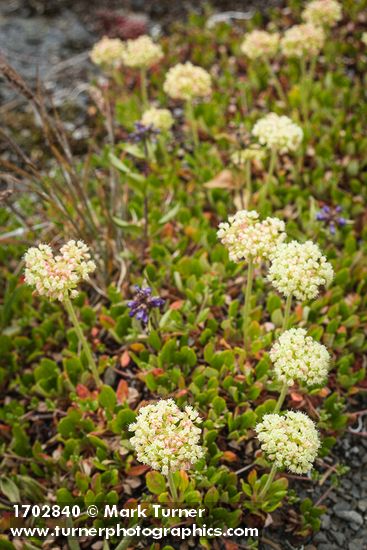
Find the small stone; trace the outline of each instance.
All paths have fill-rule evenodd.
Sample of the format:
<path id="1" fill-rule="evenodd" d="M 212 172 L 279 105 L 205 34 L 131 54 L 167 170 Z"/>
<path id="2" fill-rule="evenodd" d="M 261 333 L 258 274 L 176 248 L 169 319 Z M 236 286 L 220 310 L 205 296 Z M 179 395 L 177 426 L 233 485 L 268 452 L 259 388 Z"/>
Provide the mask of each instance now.
<path id="1" fill-rule="evenodd" d="M 325 533 L 321 532 L 318 532 L 315 536 L 313 540 L 318 543 L 327 543 L 328 541 L 328 539 Z"/>
<path id="2" fill-rule="evenodd" d="M 332 528 L 329 532 L 330 536 L 337 542 L 341 548 L 345 541 L 345 535 L 339 531 L 333 531 Z"/>
<path id="3" fill-rule="evenodd" d="M 363 512 L 366 512 L 367 510 L 367 499 L 361 499 L 357 504 L 358 509 Z"/>
<path id="4" fill-rule="evenodd" d="M 346 521 L 351 522 L 351 527 L 354 529 L 353 523 L 354 524 L 358 526 L 362 526 L 363 524 L 363 519 L 361 515 L 357 512 L 353 510 L 338 510 L 334 512 L 336 516 Z"/>
<path id="5" fill-rule="evenodd" d="M 355 539 L 349 543 L 348 546 L 348 550 L 365 550 L 365 539 Z"/>
<path id="6" fill-rule="evenodd" d="M 321 519 L 322 528 L 326 530 L 328 530 L 330 527 L 331 519 L 329 515 L 325 514 L 324 514 Z"/>

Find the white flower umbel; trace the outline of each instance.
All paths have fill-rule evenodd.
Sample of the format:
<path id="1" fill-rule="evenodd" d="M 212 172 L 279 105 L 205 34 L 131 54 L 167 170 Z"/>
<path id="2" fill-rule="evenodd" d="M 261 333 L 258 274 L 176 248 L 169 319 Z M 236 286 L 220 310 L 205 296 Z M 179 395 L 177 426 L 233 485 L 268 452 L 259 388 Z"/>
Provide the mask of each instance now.
<path id="1" fill-rule="evenodd" d="M 152 107 L 144 112 L 141 121 L 144 126 L 152 126 L 157 129 L 163 132 L 168 132 L 174 124 L 174 120 L 171 112 L 167 109 L 161 109 Z"/>
<path id="2" fill-rule="evenodd" d="M 287 30 L 281 40 L 280 44 L 281 50 L 284 56 L 289 57 L 304 58 L 308 59 L 317 56 L 323 48 L 325 40 L 325 33 L 321 27 L 320 27 L 308 23 L 294 26 Z"/>
<path id="3" fill-rule="evenodd" d="M 164 91 L 172 98 L 186 101 L 190 101 L 195 98 L 201 98 L 210 96 L 212 91 L 211 76 L 206 70 L 201 67 L 193 65 L 190 61 L 183 64 L 178 64 L 168 70 L 163 87 Z"/>
<path id="4" fill-rule="evenodd" d="M 267 59 L 275 56 L 279 47 L 279 33 L 272 33 L 261 30 L 255 30 L 247 34 L 246 34 L 241 46 L 241 50 L 250 60 L 261 59 Z"/>
<path id="5" fill-rule="evenodd" d="M 159 401 L 141 408 L 134 424 L 129 425 L 129 430 L 135 432 L 130 441 L 136 451 L 138 461 L 148 465 L 153 469 L 161 471 L 165 476 L 178 470 L 187 470 L 205 454 L 199 442 L 202 430 L 194 424 L 202 422 L 197 413 L 191 406 L 187 406 L 181 411 L 172 399 Z"/>
<path id="6" fill-rule="evenodd" d="M 105 36 L 99 41 L 95 44 L 90 52 L 90 57 L 93 63 L 107 69 L 114 68 L 118 68 L 122 64 L 122 60 L 124 49 L 123 42 L 119 39 L 112 39 Z"/>
<path id="7" fill-rule="evenodd" d="M 253 260 L 255 262 L 259 262 L 270 257 L 277 247 L 285 238 L 285 226 L 284 222 L 277 218 L 269 217 L 262 221 L 259 218 L 258 212 L 254 211 L 241 210 L 229 218 L 228 222 L 220 223 L 217 236 L 228 250 L 230 259 L 236 262 Z"/>
<path id="8" fill-rule="evenodd" d="M 293 123 L 291 119 L 284 115 L 280 116 L 275 113 L 270 113 L 256 122 L 251 133 L 258 139 L 260 144 L 266 146 L 267 148 L 282 154 L 292 151 L 296 151 L 300 146 L 303 139 L 303 130 L 297 124 Z"/>
<path id="9" fill-rule="evenodd" d="M 25 283 L 35 287 L 38 294 L 53 300 L 58 300 L 62 302 L 72 322 L 98 387 L 101 383 L 99 378 L 98 369 L 89 346 L 79 322 L 71 301 L 78 295 L 77 285 L 83 281 L 89 279 L 89 274 L 95 271 L 96 266 L 91 257 L 88 246 L 84 242 L 71 240 L 61 247 L 59 255 L 54 256 L 51 247 L 45 244 L 30 248 L 24 256 L 25 264 Z"/>
<path id="10" fill-rule="evenodd" d="M 302 18 L 308 23 L 328 27 L 334 26 L 342 17 L 342 6 L 337 0 L 313 0 L 307 4 L 302 13 Z"/>
<path id="11" fill-rule="evenodd" d="M 309 300 L 317 297 L 320 287 L 327 286 L 331 283 L 334 274 L 332 266 L 321 252 L 317 244 L 310 241 L 303 243 L 293 241 L 289 243 L 281 243 L 274 252 L 271 258 L 271 263 L 268 274 L 268 279 L 278 291 L 286 297 L 292 296 L 301 301 Z"/>
<path id="12" fill-rule="evenodd" d="M 63 301 L 67 298 L 75 298 L 78 294 L 77 286 L 81 281 L 89 279 L 89 274 L 93 272 L 96 268 L 96 264 L 92 261 L 88 246 L 84 242 L 71 240 L 61 247 L 59 255 L 54 256 L 51 247 L 45 244 L 41 244 L 37 247 L 31 247 L 26 253 L 24 257 L 25 263 L 25 282 L 30 285 L 35 287 L 38 294 L 46 296 L 51 300 L 56 300 Z"/>
<path id="13" fill-rule="evenodd" d="M 159 62 L 163 57 L 163 51 L 160 45 L 155 43 L 148 35 L 143 35 L 135 39 L 128 40 L 124 43 L 124 47 L 122 57 L 123 62 L 125 66 L 133 68 L 143 68 L 147 69 Z"/>
<path id="14" fill-rule="evenodd" d="M 317 456 L 320 445 L 319 435 L 314 423 L 306 414 L 299 412 L 287 411 L 284 415 L 272 414 L 268 414 L 264 416 L 262 422 L 256 425 L 255 430 L 257 433 L 262 449 L 269 461 L 273 462 L 275 467 L 279 469 L 286 469 L 296 474 L 305 474 L 311 469 Z"/>
<path id="15" fill-rule="evenodd" d="M 328 374 L 330 363 L 330 356 L 325 346 L 319 343 L 307 334 L 303 328 L 286 330 L 274 344 L 270 351 L 270 358 L 274 366 L 275 379 L 284 382 L 290 387 L 297 381 L 309 386 L 319 385 L 324 382 Z"/>

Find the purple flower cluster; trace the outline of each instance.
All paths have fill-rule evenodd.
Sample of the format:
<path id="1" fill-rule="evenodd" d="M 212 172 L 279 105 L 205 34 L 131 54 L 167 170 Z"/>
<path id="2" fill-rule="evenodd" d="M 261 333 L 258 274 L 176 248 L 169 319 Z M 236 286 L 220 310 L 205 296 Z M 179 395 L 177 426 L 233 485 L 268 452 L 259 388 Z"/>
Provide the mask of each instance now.
<path id="1" fill-rule="evenodd" d="M 346 219 L 339 214 L 343 211 L 341 206 L 332 207 L 324 205 L 321 209 L 316 215 L 316 220 L 319 221 L 325 222 L 325 224 L 329 226 L 330 232 L 334 235 L 336 231 L 336 227 L 343 227 L 346 223 Z"/>
<path id="2" fill-rule="evenodd" d="M 138 320 L 142 322 L 142 324 L 146 326 L 148 324 L 150 312 L 152 309 L 157 308 L 161 309 L 166 301 L 162 298 L 157 296 L 152 296 L 152 289 L 149 287 L 141 288 L 137 285 L 134 285 L 135 291 L 134 299 L 128 302 L 127 306 L 131 309 L 129 313 L 130 317 L 134 317 Z"/>
<path id="3" fill-rule="evenodd" d="M 140 122 L 134 122 L 135 130 L 128 135 L 128 141 L 135 143 L 139 143 L 146 140 L 151 139 L 155 139 L 160 132 L 159 130 L 155 128 L 151 125 L 145 125 Z"/>

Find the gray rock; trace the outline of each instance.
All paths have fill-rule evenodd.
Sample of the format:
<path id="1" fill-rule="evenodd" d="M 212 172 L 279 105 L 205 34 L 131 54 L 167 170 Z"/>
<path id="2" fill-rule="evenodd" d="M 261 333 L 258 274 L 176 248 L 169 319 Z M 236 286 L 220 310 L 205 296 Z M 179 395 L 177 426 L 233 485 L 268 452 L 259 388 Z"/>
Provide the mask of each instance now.
<path id="1" fill-rule="evenodd" d="M 366 512 L 367 510 L 367 499 L 361 499 L 357 504 L 358 509 L 363 512 Z"/>
<path id="2" fill-rule="evenodd" d="M 357 512 L 353 510 L 337 510 L 336 512 L 335 510 L 335 515 L 341 519 L 346 520 L 344 521 L 350 522 L 350 526 L 354 529 L 353 524 L 357 526 L 362 526 L 364 522 L 362 516 Z"/>
<path id="3" fill-rule="evenodd" d="M 348 550 L 365 550 L 366 547 L 365 546 L 366 539 L 362 539 L 362 538 L 360 539 L 355 539 L 348 544 Z"/>

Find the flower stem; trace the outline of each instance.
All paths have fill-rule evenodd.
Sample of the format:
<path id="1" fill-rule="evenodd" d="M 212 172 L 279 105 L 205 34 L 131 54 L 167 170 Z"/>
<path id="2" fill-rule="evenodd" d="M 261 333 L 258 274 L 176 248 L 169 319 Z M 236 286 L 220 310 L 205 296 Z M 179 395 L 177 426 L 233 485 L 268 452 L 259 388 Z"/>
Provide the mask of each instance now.
<path id="1" fill-rule="evenodd" d="M 194 147 L 196 150 L 199 144 L 199 139 L 197 123 L 194 112 L 193 104 L 191 100 L 186 101 L 187 113 L 187 117 L 190 123 L 191 127 L 192 137 Z"/>
<path id="2" fill-rule="evenodd" d="M 266 495 L 273 481 L 277 471 L 277 467 L 275 463 L 273 463 L 271 470 L 269 474 L 266 482 L 263 488 L 259 494 L 259 499 L 262 500 Z"/>
<path id="3" fill-rule="evenodd" d="M 288 329 L 290 315 L 292 302 L 292 294 L 290 294 L 287 298 L 286 302 L 284 315 L 282 327 L 282 332 L 283 332 Z"/>
<path id="4" fill-rule="evenodd" d="M 177 503 L 179 499 L 178 500 L 178 495 L 175 484 L 173 476 L 173 474 L 171 471 L 167 474 L 167 478 L 170 491 L 172 499 L 174 503 Z"/>
<path id="5" fill-rule="evenodd" d="M 270 74 L 273 80 L 274 84 L 275 87 L 280 100 L 284 102 L 286 105 L 287 101 L 287 98 L 284 92 L 280 81 L 277 75 L 272 66 L 270 61 L 267 62 L 267 67 Z"/>
<path id="6" fill-rule="evenodd" d="M 279 397 L 274 410 L 274 413 L 277 414 L 279 413 L 283 404 L 285 399 L 288 392 L 288 385 L 286 381 L 283 384 Z"/>
<path id="7" fill-rule="evenodd" d="M 65 308 L 68 314 L 77 334 L 79 341 L 81 344 L 88 361 L 89 366 L 91 370 L 97 386 L 101 386 L 101 381 L 99 375 L 98 370 L 89 345 L 85 337 L 78 319 L 71 301 L 68 296 L 64 301 Z"/>
<path id="8" fill-rule="evenodd" d="M 249 208 L 251 204 L 252 195 L 252 191 L 251 172 L 251 161 L 249 160 L 247 161 L 246 162 L 246 166 L 245 171 L 246 169 L 246 177 L 247 197 L 247 208 Z"/>
<path id="9" fill-rule="evenodd" d="M 141 67 L 140 72 L 140 76 L 141 96 L 141 100 L 143 109 L 146 109 L 148 105 L 148 95 L 147 86 L 146 69 Z"/>
<path id="10" fill-rule="evenodd" d="M 247 280 L 245 294 L 245 298 L 243 314 L 244 316 L 243 325 L 244 343 L 246 349 L 248 345 L 248 329 L 250 318 L 250 311 L 252 288 L 253 284 L 254 266 L 253 259 L 250 257 L 248 265 Z"/>

